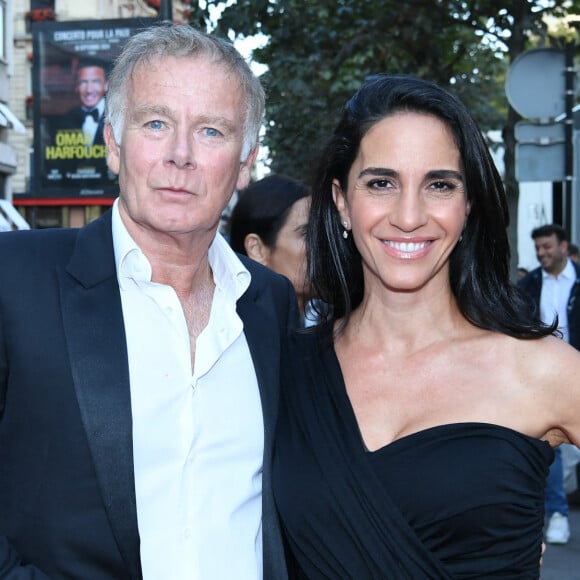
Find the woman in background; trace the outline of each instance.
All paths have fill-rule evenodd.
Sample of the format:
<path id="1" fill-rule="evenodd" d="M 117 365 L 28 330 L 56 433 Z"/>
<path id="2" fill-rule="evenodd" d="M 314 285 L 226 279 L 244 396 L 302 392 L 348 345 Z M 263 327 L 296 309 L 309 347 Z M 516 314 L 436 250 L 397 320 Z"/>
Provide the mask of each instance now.
<path id="1" fill-rule="evenodd" d="M 283 386 L 275 448 L 273 484 L 297 579 L 432 579 L 469 578 L 538 579 L 541 554 L 545 482 L 555 446 L 563 442 L 580 443 L 580 354 L 534 317 L 532 307 L 510 282 L 507 203 L 503 186 L 481 133 L 463 105 L 450 94 L 430 82 L 402 75 L 377 75 L 368 79 L 347 105 L 323 156 L 313 187 L 307 243 L 309 277 L 314 293 L 329 305 L 332 318 L 321 312 L 322 322 L 313 333 L 295 332 L 284 351 L 282 374 Z"/>
<path id="2" fill-rule="evenodd" d="M 306 268 L 305 239 L 310 201 L 308 188 L 303 182 L 281 175 L 271 174 L 249 185 L 245 190 L 241 191 L 230 217 L 230 245 L 236 251 L 245 255 L 288 278 L 292 283 L 295 290 L 302 319 L 304 320 L 308 299 L 305 282 Z"/>

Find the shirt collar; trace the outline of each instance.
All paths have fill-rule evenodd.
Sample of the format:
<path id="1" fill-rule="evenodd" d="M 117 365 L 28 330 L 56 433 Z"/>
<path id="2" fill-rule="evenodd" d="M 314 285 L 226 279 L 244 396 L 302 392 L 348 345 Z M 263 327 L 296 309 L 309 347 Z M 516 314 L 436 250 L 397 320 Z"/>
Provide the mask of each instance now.
<path id="1" fill-rule="evenodd" d="M 103 115 L 104 110 L 105 106 L 105 98 L 101 98 L 101 100 L 93 107 L 81 107 L 83 111 L 87 111 L 86 112 L 90 111 L 97 110 L 99 118 Z"/>
<path id="2" fill-rule="evenodd" d="M 577 276 L 576 275 L 576 271 L 571 261 L 568 257 L 565 268 L 560 273 L 557 277 L 555 277 L 547 272 L 542 268 L 542 276 L 543 280 L 548 279 L 562 279 L 560 278 L 571 280 L 575 280 Z"/>
<path id="3" fill-rule="evenodd" d="M 251 275 L 239 258 L 229 245 L 222 235 L 218 231 L 210 247 L 208 256 L 214 279 L 217 287 L 221 287 L 227 295 L 231 296 L 236 301 L 244 294 L 250 285 Z"/>
<path id="4" fill-rule="evenodd" d="M 119 285 L 123 289 L 127 283 L 129 278 L 139 281 L 150 282 L 152 273 L 150 262 L 129 234 L 121 218 L 118 207 L 119 200 L 117 197 L 112 208 L 112 231 L 116 268 Z M 209 248 L 208 259 L 216 286 L 222 290 L 236 301 L 243 295 L 250 285 L 251 275 L 220 233 L 218 232 Z"/>
<path id="5" fill-rule="evenodd" d="M 150 262 L 132 238 L 126 228 L 121 218 L 118 206 L 119 200 L 117 197 L 112 208 L 112 234 L 117 276 L 121 289 L 126 289 L 129 280 L 132 279 L 137 282 L 150 282 L 152 273 Z"/>

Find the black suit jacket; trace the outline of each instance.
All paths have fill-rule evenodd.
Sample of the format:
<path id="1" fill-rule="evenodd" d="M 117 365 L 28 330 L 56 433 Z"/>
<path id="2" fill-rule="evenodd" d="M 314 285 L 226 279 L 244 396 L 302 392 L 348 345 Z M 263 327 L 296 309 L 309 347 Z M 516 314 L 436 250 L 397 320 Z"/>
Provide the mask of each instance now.
<path id="1" fill-rule="evenodd" d="M 132 428 L 127 351 L 118 283 L 116 275 L 111 232 L 111 211 L 81 230 L 41 230 L 3 233 L 0 237 L 0 578 L 74 578 L 95 580 L 141 578 L 132 453 Z M 264 579 L 286 579 L 282 541 L 270 485 L 270 464 L 275 417 L 277 413 L 279 360 L 281 338 L 295 318 L 294 292 L 287 280 L 248 260 L 244 263 L 252 273 L 252 284 L 238 302 L 238 312 L 243 321 L 260 388 L 265 430 L 265 447 L 263 481 L 263 529 Z"/>
<path id="2" fill-rule="evenodd" d="M 572 346 L 580 351 L 580 265 L 572 261 L 576 274 L 576 279 L 569 296 L 567 304 L 567 309 L 569 336 L 569 341 Z M 538 267 L 530 272 L 522 279 L 518 282 L 518 286 L 523 289 L 532 300 L 535 306 L 539 318 L 540 314 L 540 303 L 543 279 L 542 274 L 542 268 Z"/>
<path id="3" fill-rule="evenodd" d="M 80 106 L 72 109 L 67 112 L 60 117 L 60 128 L 69 129 L 76 129 L 80 130 L 82 129 L 86 113 Z M 105 145 L 104 136 L 105 117 L 103 113 L 98 119 L 97 129 L 92 144 Z"/>

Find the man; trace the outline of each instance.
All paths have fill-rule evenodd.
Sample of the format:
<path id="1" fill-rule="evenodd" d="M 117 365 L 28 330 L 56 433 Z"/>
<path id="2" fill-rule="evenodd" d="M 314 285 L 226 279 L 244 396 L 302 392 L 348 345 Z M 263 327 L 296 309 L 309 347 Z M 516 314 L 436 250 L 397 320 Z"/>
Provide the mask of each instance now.
<path id="1" fill-rule="evenodd" d="M 553 224 L 539 227 L 533 230 L 531 236 L 534 241 L 537 258 L 541 265 L 517 283 L 534 301 L 542 319 L 547 324 L 552 324 L 558 315 L 558 329 L 562 334 L 562 338 L 580 351 L 580 266 L 569 258 L 569 245 L 566 230 L 559 225 Z M 546 534 L 546 543 L 565 544 L 569 541 L 570 533 L 568 517 L 568 504 L 564 487 L 564 478 L 562 462 L 562 449 L 558 447 L 555 451 L 555 459 L 551 467 L 547 482 L 546 497 L 546 512 L 548 523 Z"/>
<path id="2" fill-rule="evenodd" d="M 277 402 L 279 354 L 283 333 L 297 318 L 293 290 L 287 280 L 246 259 L 240 260 L 216 232 L 221 214 L 235 188 L 245 188 L 255 156 L 264 102 L 263 88 L 232 45 L 182 25 L 163 24 L 141 32 L 129 40 L 110 77 L 105 131 L 110 169 L 119 174 L 120 194 L 111 212 L 82 229 L 6 233 L 0 240 L 0 537 L 0 578 L 19 578 L 255 580 L 286 579 L 282 542 L 270 485 L 270 461 Z"/>
<path id="3" fill-rule="evenodd" d="M 104 138 L 103 134 L 104 126 L 105 96 L 108 86 L 105 67 L 101 63 L 90 61 L 81 61 L 77 69 L 75 91 L 79 98 L 79 105 L 68 111 L 64 116 L 64 126 L 69 129 L 75 129 L 82 130 L 87 145 L 104 144 Z"/>

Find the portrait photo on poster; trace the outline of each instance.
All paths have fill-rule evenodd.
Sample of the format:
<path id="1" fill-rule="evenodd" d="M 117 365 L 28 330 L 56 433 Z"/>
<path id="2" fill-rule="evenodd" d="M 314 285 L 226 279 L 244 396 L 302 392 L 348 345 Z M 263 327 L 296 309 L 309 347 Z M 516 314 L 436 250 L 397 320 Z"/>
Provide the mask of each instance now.
<path id="1" fill-rule="evenodd" d="M 34 49 L 33 79 L 34 91 L 38 97 L 34 103 L 34 190 L 37 195 L 73 198 L 116 197 L 118 192 L 117 177 L 107 166 L 106 149 L 103 134 L 109 71 L 127 39 L 135 33 L 151 24 L 151 19 L 123 19 L 119 20 L 97 21 L 64 22 L 36 22 L 32 29 Z"/>

